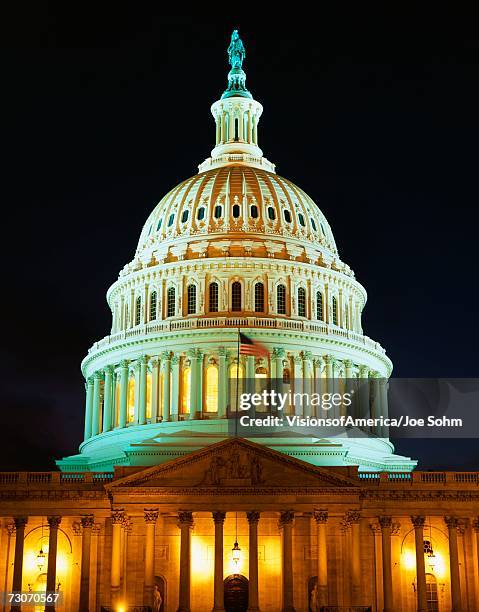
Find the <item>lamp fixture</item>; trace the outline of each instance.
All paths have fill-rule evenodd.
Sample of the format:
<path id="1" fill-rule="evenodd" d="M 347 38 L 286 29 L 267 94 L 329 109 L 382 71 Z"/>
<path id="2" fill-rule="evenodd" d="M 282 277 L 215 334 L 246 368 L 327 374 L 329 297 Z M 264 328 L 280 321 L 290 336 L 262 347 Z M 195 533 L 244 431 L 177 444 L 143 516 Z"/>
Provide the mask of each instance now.
<path id="1" fill-rule="evenodd" d="M 236 568 L 238 568 L 241 558 L 241 550 L 238 543 L 238 530 L 237 513 L 236 511 L 235 518 L 236 523 L 235 532 L 235 540 L 234 545 L 232 551 L 232 558 Z"/>

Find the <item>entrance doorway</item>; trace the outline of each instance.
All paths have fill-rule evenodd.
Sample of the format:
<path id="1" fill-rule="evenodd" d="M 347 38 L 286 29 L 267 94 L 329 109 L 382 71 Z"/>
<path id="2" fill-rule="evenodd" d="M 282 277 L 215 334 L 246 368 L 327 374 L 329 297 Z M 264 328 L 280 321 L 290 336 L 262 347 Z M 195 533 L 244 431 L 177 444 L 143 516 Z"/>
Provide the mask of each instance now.
<path id="1" fill-rule="evenodd" d="M 224 579 L 224 606 L 226 612 L 246 612 L 248 607 L 248 580 L 245 576 L 238 574 L 233 574 Z"/>

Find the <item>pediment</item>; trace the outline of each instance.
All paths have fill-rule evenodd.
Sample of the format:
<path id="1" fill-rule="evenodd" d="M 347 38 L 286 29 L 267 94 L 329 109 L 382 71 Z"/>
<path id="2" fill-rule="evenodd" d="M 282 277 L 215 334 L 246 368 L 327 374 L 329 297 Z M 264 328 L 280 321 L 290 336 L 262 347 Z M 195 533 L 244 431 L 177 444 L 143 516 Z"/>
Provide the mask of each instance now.
<path id="1" fill-rule="evenodd" d="M 318 487 L 322 488 L 357 487 L 359 482 L 332 468 L 318 467 L 255 443 L 242 439 L 228 439 L 182 457 L 162 464 L 144 469 L 114 481 L 107 486 L 108 489 L 124 488 L 198 487 Z"/>

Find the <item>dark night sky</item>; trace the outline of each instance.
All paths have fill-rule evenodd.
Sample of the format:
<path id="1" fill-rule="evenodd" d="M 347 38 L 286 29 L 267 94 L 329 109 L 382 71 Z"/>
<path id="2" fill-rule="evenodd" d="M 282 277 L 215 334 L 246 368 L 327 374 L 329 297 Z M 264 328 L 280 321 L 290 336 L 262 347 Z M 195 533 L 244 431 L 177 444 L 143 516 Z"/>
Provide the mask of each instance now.
<path id="1" fill-rule="evenodd" d="M 226 49 L 232 27 L 239 27 L 246 49 L 247 85 L 265 109 L 260 126 L 260 145 L 279 173 L 296 182 L 319 204 L 332 226 L 342 259 L 349 263 L 370 294 L 363 321 L 366 333 L 386 346 L 398 376 L 478 376 L 477 346 L 477 240 L 479 109 L 479 38 L 476 16 L 427 12 L 405 7 L 401 14 L 351 13 L 343 6 L 318 18 L 299 13 L 275 22 L 225 17 L 220 23 L 192 17 L 174 18 L 136 9 L 128 14 L 115 5 L 90 10 L 70 2 L 55 10 L 38 3 L 13 18 L 2 46 L 2 151 L 4 309 L 1 358 L 2 375 L 0 469 L 50 469 L 55 458 L 76 452 L 83 431 L 84 393 L 79 365 L 90 344 L 107 334 L 111 322 L 105 299 L 106 290 L 133 255 L 143 222 L 159 199 L 178 182 L 194 174 L 213 146 L 214 129 L 209 107 L 225 89 L 227 70 Z M 419 457 L 421 467 L 479 469 L 479 448 L 474 440 L 455 442 L 398 441 L 397 451 Z"/>

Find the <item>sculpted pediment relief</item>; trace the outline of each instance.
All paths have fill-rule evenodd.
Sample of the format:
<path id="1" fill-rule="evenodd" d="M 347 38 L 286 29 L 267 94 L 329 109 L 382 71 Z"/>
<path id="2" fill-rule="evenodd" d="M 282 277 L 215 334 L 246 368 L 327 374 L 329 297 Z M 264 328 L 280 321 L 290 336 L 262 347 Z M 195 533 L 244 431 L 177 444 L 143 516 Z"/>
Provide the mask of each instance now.
<path id="1" fill-rule="evenodd" d="M 207 448 L 169 462 L 142 470 L 112 482 L 106 488 L 125 487 L 246 487 L 252 486 L 271 487 L 357 487 L 358 482 L 329 468 L 317 467 L 257 444 L 240 439 L 231 439 L 212 445 Z"/>

